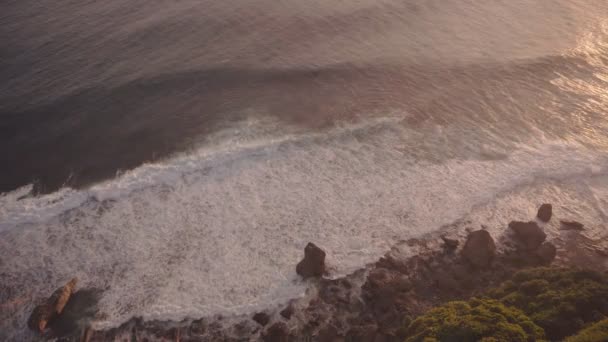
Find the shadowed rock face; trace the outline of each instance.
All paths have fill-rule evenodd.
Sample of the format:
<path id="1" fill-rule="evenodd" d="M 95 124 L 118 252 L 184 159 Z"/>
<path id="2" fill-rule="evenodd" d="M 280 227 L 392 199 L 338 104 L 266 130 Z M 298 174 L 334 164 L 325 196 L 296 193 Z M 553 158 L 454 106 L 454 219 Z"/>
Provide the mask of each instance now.
<path id="1" fill-rule="evenodd" d="M 313 243 L 309 243 L 305 248 L 305 254 L 304 259 L 297 264 L 296 268 L 296 272 L 304 278 L 315 277 L 320 277 L 324 274 L 325 270 L 325 261 L 326 253 Z"/>
<path id="2" fill-rule="evenodd" d="M 545 241 L 546 237 L 546 233 L 540 228 L 536 222 L 525 222 L 513 221 L 509 223 L 509 227 L 513 230 L 518 241 L 520 242 L 524 249 L 531 250 L 535 250 Z"/>
<path id="3" fill-rule="evenodd" d="M 98 303 L 101 297 L 102 291 L 98 289 L 83 289 L 74 293 L 66 304 L 62 313 L 53 320 L 50 325 L 54 335 L 60 337 L 75 336 L 79 336 L 88 325 L 98 312 Z"/>
<path id="4" fill-rule="evenodd" d="M 496 247 L 493 239 L 487 231 L 483 230 L 481 230 L 470 233 L 461 253 L 464 258 L 474 266 L 481 268 L 487 267 L 491 264 L 496 252 Z"/>

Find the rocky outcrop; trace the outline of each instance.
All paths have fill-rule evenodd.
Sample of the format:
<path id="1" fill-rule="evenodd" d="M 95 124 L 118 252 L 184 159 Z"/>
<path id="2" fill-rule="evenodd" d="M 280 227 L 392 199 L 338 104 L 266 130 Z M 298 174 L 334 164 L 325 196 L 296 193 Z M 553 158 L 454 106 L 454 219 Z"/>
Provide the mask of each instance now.
<path id="1" fill-rule="evenodd" d="M 496 246 L 494 241 L 490 234 L 485 230 L 480 230 L 469 233 L 467 240 L 461 252 L 462 257 L 475 267 L 482 268 L 488 267 L 491 263 L 496 253 Z"/>
<path id="2" fill-rule="evenodd" d="M 290 302 L 285 309 L 284 309 L 280 311 L 280 315 L 287 320 L 290 320 L 294 312 L 294 308 L 293 303 Z"/>
<path id="3" fill-rule="evenodd" d="M 560 222 L 562 231 L 563 230 L 582 230 L 584 229 L 584 225 L 583 224 L 576 221 L 567 221 L 561 220 Z"/>
<path id="4" fill-rule="evenodd" d="M 304 252 L 305 254 L 303 260 L 298 263 L 296 267 L 296 272 L 305 279 L 311 277 L 321 277 L 325 272 L 325 261 L 326 253 L 319 247 L 312 243 L 308 243 L 306 247 Z"/>
<path id="5" fill-rule="evenodd" d="M 459 245 L 459 241 L 457 239 L 448 237 L 444 235 L 440 238 L 443 240 L 443 246 L 446 250 L 451 251 L 452 251 L 456 250 Z"/>
<path id="6" fill-rule="evenodd" d="M 538 211 L 537 216 L 538 219 L 543 222 L 549 222 L 552 216 L 552 205 L 550 204 L 546 204 L 546 203 L 541 205 Z"/>
<path id="7" fill-rule="evenodd" d="M 555 258 L 557 253 L 557 249 L 553 243 L 549 242 L 545 242 L 537 249 L 536 254 L 539 258 L 543 264 L 550 264 Z"/>
<path id="8" fill-rule="evenodd" d="M 253 315 L 252 319 L 256 322 L 262 326 L 266 326 L 269 323 L 270 319 L 269 315 L 267 313 L 261 312 Z"/>
<path id="9" fill-rule="evenodd" d="M 546 235 L 544 231 L 540 228 L 536 222 L 525 222 L 513 221 L 509 224 L 509 228 L 513 230 L 515 234 L 516 239 L 524 249 L 529 250 L 535 250 L 546 240 Z"/>
<path id="10" fill-rule="evenodd" d="M 65 285 L 59 288 L 43 303 L 37 306 L 33 311 L 28 321 L 28 325 L 31 329 L 40 333 L 44 332 L 48 325 L 48 323 L 62 313 L 71 296 L 75 289 L 78 280 L 74 278 Z"/>

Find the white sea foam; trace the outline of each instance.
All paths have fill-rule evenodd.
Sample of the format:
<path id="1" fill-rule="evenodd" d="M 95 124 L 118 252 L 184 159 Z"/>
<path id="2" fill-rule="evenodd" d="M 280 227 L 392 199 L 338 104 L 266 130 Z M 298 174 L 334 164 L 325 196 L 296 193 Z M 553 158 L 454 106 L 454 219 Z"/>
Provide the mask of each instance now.
<path id="1" fill-rule="evenodd" d="M 222 313 L 247 312 L 300 295 L 306 287 L 297 279 L 294 268 L 306 243 L 312 240 L 328 251 L 328 261 L 334 276 L 350 272 L 378 258 L 398 240 L 423 234 L 460 219 L 476 208 L 487 205 L 517 189 L 548 180 L 556 182 L 604 176 L 608 169 L 608 157 L 574 143 L 544 141 L 533 147 L 520 146 L 512 152 L 486 158 L 433 160 L 414 159 L 407 154 L 408 136 L 417 139 L 415 132 L 401 125 L 399 120 L 389 118 L 317 135 L 294 136 L 271 142 L 260 141 L 213 150 L 205 149 L 158 164 L 145 165 L 110 181 L 79 191 L 69 189 L 36 198 L 21 198 L 28 190 L 22 189 L 2 196 L 2 268 L 16 287 L 27 282 L 32 293 L 46 293 L 69 277 L 78 276 L 84 285 L 106 288 L 101 305 L 108 318 L 101 326 L 115 325 L 135 315 L 151 318 L 175 319 Z M 22 325 L 27 306 L 11 316 Z M 529 210 L 544 196 L 530 196 Z M 435 129 L 437 141 L 448 131 Z M 486 156 L 491 148 L 485 146 L 481 155 Z"/>

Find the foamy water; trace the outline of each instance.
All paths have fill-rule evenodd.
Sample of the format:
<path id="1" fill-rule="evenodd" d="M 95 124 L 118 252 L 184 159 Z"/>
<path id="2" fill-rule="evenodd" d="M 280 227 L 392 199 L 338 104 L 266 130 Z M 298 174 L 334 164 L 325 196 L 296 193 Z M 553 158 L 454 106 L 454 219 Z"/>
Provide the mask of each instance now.
<path id="1" fill-rule="evenodd" d="M 332 278 L 352 272 L 376 260 L 400 240 L 423 235 L 464 219 L 500 235 L 510 220 L 532 218 L 540 202 L 554 203 L 556 216 L 584 222 L 589 238 L 605 240 L 608 217 L 608 85 L 606 4 L 593 1 L 511 1 L 492 5 L 457 2 L 418 4 L 386 0 L 353 4 L 323 3 L 276 5 L 270 2 L 213 2 L 139 6 L 137 1 L 69 5 L 88 20 L 86 24 L 69 19 L 44 3 L 14 3 L 0 23 L 29 39 L 21 43 L 32 47 L 22 51 L 14 39 L 6 56 L 31 63 L 22 74 L 0 70 L 10 81 L 0 91 L 3 101 L 0 131 L 8 143 L 1 147 L 7 166 L 0 197 L 0 340 L 32 339 L 24 326 L 35 301 L 75 275 L 85 287 L 104 288 L 97 327 L 113 327 L 133 317 L 175 320 L 221 314 L 249 313 L 302 295 L 308 286 L 295 275 L 295 266 L 310 240 L 326 249 Z M 21 12 L 37 14 L 26 20 L 23 32 L 6 19 Z M 111 14 L 131 19 L 110 24 L 105 18 Z M 54 190 L 34 196 L 31 189 L 44 186 Z M 100 61 L 98 66 L 81 65 L 81 59 Z M 57 30 L 37 32 L 38 22 Z M 197 37 L 204 37 L 213 49 L 201 47 Z M 553 222 L 545 228 L 553 236 L 559 231 Z M 53 47 L 75 67 L 50 52 Z M 49 56 L 44 65 L 34 52 Z M 45 41 L 63 42 L 66 46 L 46 45 Z M 115 55 L 118 63 L 103 64 Z M 197 20 L 202 11 L 209 22 Z M 212 40 L 218 31 L 224 39 Z"/>

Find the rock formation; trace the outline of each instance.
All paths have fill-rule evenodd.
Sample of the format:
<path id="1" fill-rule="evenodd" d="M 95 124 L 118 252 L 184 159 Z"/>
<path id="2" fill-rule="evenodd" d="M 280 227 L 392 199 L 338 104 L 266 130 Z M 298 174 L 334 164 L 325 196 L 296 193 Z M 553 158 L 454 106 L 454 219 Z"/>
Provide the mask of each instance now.
<path id="1" fill-rule="evenodd" d="M 525 222 L 513 221 L 509 223 L 509 227 L 514 231 L 516 238 L 526 250 L 535 250 L 546 240 L 546 235 L 544 231 L 540 228 L 536 222 Z"/>
<path id="2" fill-rule="evenodd" d="M 305 254 L 303 260 L 298 263 L 296 267 L 296 272 L 304 278 L 315 277 L 321 277 L 325 272 L 325 261 L 326 253 L 316 245 L 312 243 L 308 243 L 304 250 Z"/>
<path id="3" fill-rule="evenodd" d="M 469 233 L 467 240 L 462 250 L 461 255 L 470 263 L 476 267 L 483 268 L 490 265 L 496 253 L 496 246 L 494 241 L 490 234 L 485 230 L 480 230 Z"/>

